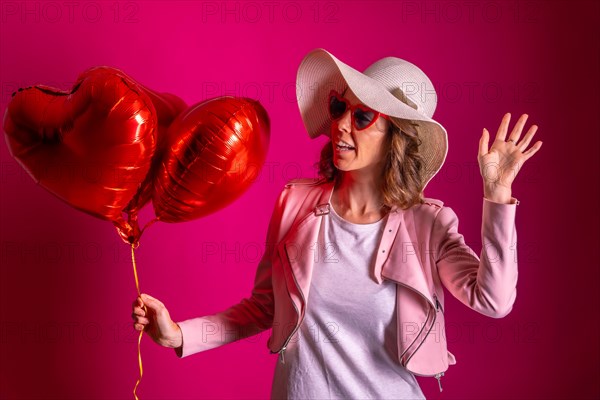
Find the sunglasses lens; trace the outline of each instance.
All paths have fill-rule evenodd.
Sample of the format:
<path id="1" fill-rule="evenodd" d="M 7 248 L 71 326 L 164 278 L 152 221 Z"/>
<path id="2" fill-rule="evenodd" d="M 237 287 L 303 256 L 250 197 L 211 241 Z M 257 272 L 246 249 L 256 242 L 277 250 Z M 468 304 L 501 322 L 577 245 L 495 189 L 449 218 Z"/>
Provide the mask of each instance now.
<path id="1" fill-rule="evenodd" d="M 370 125 L 373 120 L 375 116 L 375 112 L 370 110 L 356 109 L 354 113 L 354 119 L 356 128 L 360 130 L 365 128 Z"/>
<path id="2" fill-rule="evenodd" d="M 331 116 L 333 119 L 337 119 L 341 117 L 345 112 L 347 107 L 346 108 L 346 103 L 340 100 L 335 96 L 331 96 L 329 104 L 329 109 Z"/>

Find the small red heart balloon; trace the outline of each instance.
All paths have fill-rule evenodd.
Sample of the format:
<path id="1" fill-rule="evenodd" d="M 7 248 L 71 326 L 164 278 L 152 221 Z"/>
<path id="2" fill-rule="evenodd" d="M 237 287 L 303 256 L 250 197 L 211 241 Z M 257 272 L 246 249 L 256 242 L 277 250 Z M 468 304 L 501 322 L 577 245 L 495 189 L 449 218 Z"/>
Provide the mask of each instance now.
<path id="1" fill-rule="evenodd" d="M 168 132 L 168 147 L 164 155 L 154 183 L 153 205 L 157 220 L 165 222 L 179 222 L 188 221 L 214 212 L 226 206 L 236 199 L 252 184 L 265 160 L 269 143 L 270 125 L 267 113 L 259 102 L 251 99 L 224 96 L 199 103 L 182 112 L 170 126 Z"/>
<path id="2" fill-rule="evenodd" d="M 122 73 L 93 68 L 81 74 L 69 92 L 42 85 L 21 89 L 13 95 L 5 114 L 3 127 L 10 152 L 35 180 L 43 187 L 75 208 L 102 219 L 114 221 L 122 219 L 121 213 L 138 189 L 148 172 L 156 146 L 157 119 L 151 99 L 137 84 Z"/>

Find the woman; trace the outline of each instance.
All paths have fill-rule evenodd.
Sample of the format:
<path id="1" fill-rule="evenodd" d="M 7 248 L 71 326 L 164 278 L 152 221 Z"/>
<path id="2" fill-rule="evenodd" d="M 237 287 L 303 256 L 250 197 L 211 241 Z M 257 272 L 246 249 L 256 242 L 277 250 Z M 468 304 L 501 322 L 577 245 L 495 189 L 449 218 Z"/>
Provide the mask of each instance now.
<path id="1" fill-rule="evenodd" d="M 424 398 L 414 375 L 433 376 L 440 382 L 448 366 L 456 363 L 454 355 L 447 350 L 444 320 L 444 288 L 464 304 L 489 317 L 501 318 L 510 312 L 516 297 L 517 269 L 515 215 L 518 200 L 512 197 L 511 185 L 524 162 L 540 149 L 541 141 L 527 149 L 537 129 L 534 124 L 519 142 L 528 115 L 521 116 L 506 141 L 510 114 L 505 115 L 490 149 L 488 132 L 484 129 L 479 145 L 478 159 L 484 186 L 481 259 L 467 246 L 458 231 L 458 217 L 439 200 L 422 197 L 425 186 L 440 169 L 447 154 L 447 131 L 432 118 L 437 101 L 432 83 L 418 67 L 393 56 L 378 61 L 361 73 L 345 64 L 321 48 L 308 53 L 299 68 L 297 97 L 302 117 L 311 138 L 326 133 L 332 140 L 325 145 L 319 162 L 321 181 L 297 180 L 288 183 L 276 203 L 269 226 L 266 252 L 258 267 L 252 295 L 221 313 L 174 323 L 163 303 L 143 293 L 133 304 L 134 329 L 144 329 L 158 344 L 175 349 L 180 358 L 272 329 L 268 344 L 271 352 L 280 354 L 272 390 L 272 398 Z"/>

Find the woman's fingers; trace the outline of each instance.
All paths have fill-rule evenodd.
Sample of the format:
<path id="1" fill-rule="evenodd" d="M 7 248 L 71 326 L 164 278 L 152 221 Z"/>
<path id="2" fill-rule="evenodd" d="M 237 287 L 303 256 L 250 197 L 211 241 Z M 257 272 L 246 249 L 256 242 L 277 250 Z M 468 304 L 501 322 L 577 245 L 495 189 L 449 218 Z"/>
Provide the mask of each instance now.
<path id="1" fill-rule="evenodd" d="M 484 127 L 482 135 L 479 142 L 479 155 L 480 157 L 485 155 L 488 153 L 489 137 L 489 132 Z"/>
<path id="2" fill-rule="evenodd" d="M 159 319 L 163 317 L 168 314 L 164 305 L 161 301 L 153 297 L 143 293 L 141 295 L 146 308 L 146 312 L 156 316 Z"/>
<path id="3" fill-rule="evenodd" d="M 131 316 L 133 320 L 133 325 L 135 330 L 140 331 L 144 330 L 151 322 L 149 318 L 150 312 L 154 310 L 158 306 L 159 308 L 162 304 L 157 300 L 147 295 L 142 294 L 143 297 L 139 296 L 133 301 L 132 306 L 132 312 Z"/>
<path id="4" fill-rule="evenodd" d="M 534 135 L 538 128 L 538 125 L 534 125 L 529 128 L 527 134 L 523 137 L 522 141 L 518 144 L 519 150 L 523 151 L 527 148 L 531 141 Z"/>
<path id="5" fill-rule="evenodd" d="M 141 308 L 137 307 L 135 307 L 131 315 L 132 319 L 137 322 L 142 322 L 146 324 L 150 322 L 145 313 Z"/>
<path id="6" fill-rule="evenodd" d="M 533 156 L 541 147 L 542 146 L 542 142 L 541 141 L 537 141 L 531 148 L 523 153 L 526 157 L 525 160 L 527 160 Z"/>
<path id="7" fill-rule="evenodd" d="M 141 324 L 146 325 L 150 323 L 149 319 L 145 317 L 135 316 L 134 319 L 134 323 L 139 324 Z"/>
<path id="8" fill-rule="evenodd" d="M 142 309 L 146 309 L 146 305 L 145 305 L 140 297 L 138 297 L 133 301 L 132 306 L 132 308 L 134 308 L 138 307 Z"/>
<path id="9" fill-rule="evenodd" d="M 143 330 L 145 326 L 141 324 L 135 323 L 134 324 L 134 329 L 139 331 Z"/>
<path id="10" fill-rule="evenodd" d="M 145 311 L 141 308 L 139 307 L 135 307 L 133 310 L 133 314 L 139 316 L 146 316 L 146 315 Z"/>
<path id="11" fill-rule="evenodd" d="M 524 126 L 527 120 L 528 116 L 527 114 L 523 114 L 519 119 L 515 125 L 510 135 L 509 140 L 513 140 L 515 144 L 517 143 L 521 135 Z"/>
<path id="12" fill-rule="evenodd" d="M 135 329 L 139 331 L 145 329 L 143 328 L 151 322 L 146 316 L 145 305 L 139 296 L 132 304 L 133 310 L 131 316 L 134 322 L 133 324 Z"/>
<path id="13" fill-rule="evenodd" d="M 146 305 L 154 309 L 163 308 L 164 304 L 159 300 L 151 296 L 144 293 L 141 294 L 143 300 Z"/>
<path id="14" fill-rule="evenodd" d="M 511 115 L 510 113 L 506 113 L 503 117 L 495 138 L 495 140 L 500 140 L 504 141 L 506 137 L 507 132 L 509 123 L 510 121 Z"/>

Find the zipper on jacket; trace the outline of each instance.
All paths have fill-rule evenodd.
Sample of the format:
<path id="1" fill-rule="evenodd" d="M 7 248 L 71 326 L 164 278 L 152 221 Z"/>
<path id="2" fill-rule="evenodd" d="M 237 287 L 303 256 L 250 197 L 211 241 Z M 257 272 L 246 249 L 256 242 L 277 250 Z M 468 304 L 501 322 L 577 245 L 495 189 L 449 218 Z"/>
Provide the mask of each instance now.
<path id="1" fill-rule="evenodd" d="M 440 303 L 436 294 L 434 292 L 433 297 L 435 301 L 436 309 L 437 311 L 441 310 L 443 313 L 443 308 L 441 307 L 441 303 Z"/>
<path id="2" fill-rule="evenodd" d="M 285 341 L 283 346 L 277 353 L 281 354 L 281 359 L 282 363 L 285 363 L 285 359 L 284 357 L 285 351 L 289 342 L 293 336 L 299 328 L 304 318 L 304 315 L 301 315 L 293 300 L 290 294 L 288 289 L 287 291 L 291 302 L 295 309 L 297 314 L 299 317 L 298 322 L 295 328 Z M 294 281 L 296 287 L 302 298 L 303 304 L 306 305 L 306 300 L 302 291 L 299 286 L 293 271 L 290 264 L 286 263 L 289 267 L 289 271 Z M 297 229 L 305 223 L 310 217 L 314 215 L 314 211 L 307 214 L 299 223 L 295 225 L 290 229 Z M 287 255 L 287 248 L 286 250 L 286 257 Z"/>
<path id="3" fill-rule="evenodd" d="M 286 348 L 286 346 L 285 346 L 280 350 L 281 360 L 282 364 L 285 364 L 285 359 L 284 355 Z"/>
<path id="4" fill-rule="evenodd" d="M 279 352 L 281 355 L 281 359 L 282 363 L 286 363 L 285 362 L 284 354 L 288 344 L 293 336 L 297 331 L 300 327 L 304 317 L 304 315 L 301 315 L 298 322 L 296 326 L 292 332 L 288 337 L 283 346 Z M 298 310 L 290 295 L 290 299 L 295 308 L 298 315 L 300 315 L 299 311 Z M 304 297 L 302 294 L 303 300 L 305 303 Z"/>
<path id="5" fill-rule="evenodd" d="M 439 387 L 440 392 L 442 392 L 442 390 L 441 377 L 444 376 L 444 372 L 442 372 L 437 374 L 436 373 L 435 377 L 438 381 Z"/>
<path id="6" fill-rule="evenodd" d="M 408 288 L 416 293 L 422 297 L 430 304 L 431 304 L 426 296 L 410 287 L 400 282 L 396 281 L 392 279 L 396 283 Z M 438 380 L 439 387 L 441 393 L 442 391 L 441 378 L 444 374 L 444 372 L 440 372 L 432 376 Z M 434 292 L 432 297 L 433 297 L 435 302 L 434 306 L 436 310 L 439 310 L 440 304 L 436 294 Z M 433 322 L 429 330 L 425 336 L 425 341 L 434 325 L 437 318 L 437 311 L 434 315 Z M 421 346 L 423 342 L 422 342 L 412 354 L 410 358 L 405 361 L 407 366 L 408 362 Z M 427 376 L 431 377 L 432 375 L 423 375 L 417 374 L 413 372 L 413 374 L 421 376 Z M 417 335 L 419 336 L 421 332 Z M 405 354 L 403 352 L 402 356 Z M 408 351 L 408 349 L 404 352 Z"/>
<path id="7" fill-rule="evenodd" d="M 285 359 L 284 357 L 285 351 L 289 342 L 298 329 L 299 329 L 304 318 L 303 314 L 301 315 L 292 298 L 288 289 L 288 295 L 294 307 L 299 318 L 295 328 L 286 340 L 283 346 L 279 351 L 281 355 L 281 359 L 282 363 L 285 363 Z M 302 297 L 303 304 L 306 305 L 306 301 L 303 293 L 298 284 L 295 276 L 293 270 L 289 270 L 290 274 L 291 274 L 298 292 Z M 287 249 L 286 252 L 287 255 Z"/>
<path id="8" fill-rule="evenodd" d="M 395 281 L 397 280 L 389 279 L 397 283 L 398 284 L 407 288 L 411 290 L 419 295 L 425 299 L 427 303 L 431 305 L 435 308 L 437 307 L 436 305 L 431 303 L 429 299 L 424 295 L 418 291 L 407 285 L 401 282 Z M 428 335 L 429 335 L 429 333 L 435 324 L 435 322 L 437 318 L 437 313 L 434 313 L 433 320 L 433 322 L 429 330 L 425 336 L 426 339 Z M 406 364 L 408 364 L 408 362 L 416 352 L 423 342 L 421 342 L 417 348 L 413 353 L 410 358 L 406 360 Z M 424 328 L 425 330 L 425 325 L 423 325 L 423 326 L 417 335 L 418 336 L 420 336 Z M 400 357 L 401 359 L 404 355 L 412 345 L 412 342 L 411 344 Z M 429 316 L 429 311 L 428 313 L 428 318 Z"/>
<path id="9" fill-rule="evenodd" d="M 439 389 L 441 393 L 443 389 L 442 390 L 441 378 L 444 374 L 444 372 L 441 372 L 437 374 L 436 373 L 435 377 L 438 381 Z M 436 309 L 438 312 L 441 308 L 441 304 L 438 299 L 437 295 L 434 292 L 433 297 L 435 301 Z M 442 311 L 443 313 L 443 308 Z"/>
<path id="10" fill-rule="evenodd" d="M 291 339 L 300 326 L 301 321 L 300 317 L 300 313 L 293 300 L 290 294 L 287 290 L 289 298 L 296 312 L 299 317 L 299 321 L 295 328 L 284 343 L 282 347 L 279 351 L 275 352 L 271 351 L 271 353 L 276 353 L 281 355 L 281 361 L 284 365 L 285 363 L 285 358 L 284 354 L 288 344 Z"/>
<path id="11" fill-rule="evenodd" d="M 299 317 L 299 321 L 298 323 L 292 332 L 284 343 L 282 347 L 277 353 L 281 355 L 281 360 L 282 364 L 285 364 L 285 351 L 289 342 L 300 326 L 302 320 Z M 293 305 L 298 315 L 300 315 L 300 314 L 288 291 L 288 294 Z"/>

